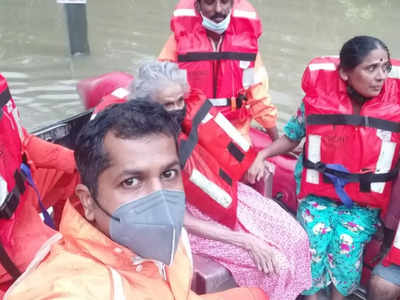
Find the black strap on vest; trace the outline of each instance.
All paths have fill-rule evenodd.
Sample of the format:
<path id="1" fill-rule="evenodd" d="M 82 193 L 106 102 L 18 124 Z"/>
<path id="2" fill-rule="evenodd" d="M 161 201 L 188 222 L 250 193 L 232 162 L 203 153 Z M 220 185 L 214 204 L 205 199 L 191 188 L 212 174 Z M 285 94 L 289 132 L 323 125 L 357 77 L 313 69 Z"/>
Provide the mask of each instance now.
<path id="1" fill-rule="evenodd" d="M 349 125 L 369 127 L 394 132 L 400 132 L 400 123 L 366 116 L 356 115 L 332 114 L 314 114 L 307 116 L 306 121 L 308 125 L 326 125 L 330 124 L 335 125 Z"/>
<path id="2" fill-rule="evenodd" d="M 2 218 L 9 219 L 14 213 L 18 205 L 20 200 L 20 196 L 25 192 L 25 181 L 26 179 L 19 169 L 17 170 L 16 170 L 14 174 L 15 184 L 14 189 L 8 194 L 0 207 L 0 218 Z"/>
<path id="3" fill-rule="evenodd" d="M 2 117 L 3 111 L 2 109 L 7 102 L 11 99 L 11 95 L 9 91 L 8 86 L 4 91 L 0 93 L 0 118 Z"/>
<path id="4" fill-rule="evenodd" d="M 228 185 L 232 186 L 233 181 L 231 177 L 222 169 L 220 167 L 219 171 L 219 175 Z"/>
<path id="5" fill-rule="evenodd" d="M 206 61 L 227 60 L 250 61 L 250 62 L 255 61 L 256 57 L 256 53 L 231 52 L 190 52 L 178 55 L 178 62 L 187 62 Z"/>
<path id="6" fill-rule="evenodd" d="M 400 159 L 394 168 L 387 173 L 377 174 L 371 172 L 365 173 L 348 173 L 328 168 L 325 163 L 320 162 L 314 163 L 307 159 L 308 158 L 303 157 L 303 165 L 307 168 L 316 170 L 322 174 L 326 173 L 331 174 L 336 176 L 347 180 L 350 182 L 360 182 L 360 192 L 371 192 L 371 182 L 385 182 L 393 180 L 398 174 L 400 166 Z M 330 180 L 326 177 L 324 177 L 324 181 L 330 182 Z"/>
<path id="7" fill-rule="evenodd" d="M 224 104 L 216 104 L 212 101 L 216 99 L 215 98 L 211 98 L 209 99 L 213 106 L 221 107 L 221 106 L 225 107 L 226 106 L 233 107 L 231 106 L 236 107 L 237 110 L 247 103 L 247 97 L 243 94 L 237 94 L 239 95 L 235 98 L 219 98 L 217 99 L 222 99 L 226 101 Z M 236 101 L 235 105 L 232 105 L 232 101 Z"/>
<path id="8" fill-rule="evenodd" d="M 196 114 L 192 122 L 192 127 L 188 137 L 186 140 L 181 140 L 179 147 L 179 152 L 181 168 L 183 169 L 187 161 L 198 142 L 198 128 L 201 122 L 207 114 L 212 107 L 212 105 L 207 99 Z"/>
<path id="9" fill-rule="evenodd" d="M 244 158 L 245 154 L 232 142 L 230 142 L 227 148 L 231 155 L 239 162 L 241 162 Z"/>
<path id="10" fill-rule="evenodd" d="M 0 207 L 0 218 L 10 219 L 14 213 L 18 205 L 20 200 L 20 196 L 24 193 L 25 189 L 25 181 L 26 179 L 19 169 L 14 172 L 15 185 L 14 189 L 6 196 L 6 198 Z M 0 244 L 0 263 L 9 274 L 15 279 L 16 279 L 21 275 L 20 271 L 14 263 L 9 256 L 1 243 Z"/>
<path id="11" fill-rule="evenodd" d="M 6 251 L 1 243 L 0 244 L 0 262 L 1 264 L 4 268 L 14 279 L 15 281 L 21 274 L 21 272 L 10 258 Z"/>

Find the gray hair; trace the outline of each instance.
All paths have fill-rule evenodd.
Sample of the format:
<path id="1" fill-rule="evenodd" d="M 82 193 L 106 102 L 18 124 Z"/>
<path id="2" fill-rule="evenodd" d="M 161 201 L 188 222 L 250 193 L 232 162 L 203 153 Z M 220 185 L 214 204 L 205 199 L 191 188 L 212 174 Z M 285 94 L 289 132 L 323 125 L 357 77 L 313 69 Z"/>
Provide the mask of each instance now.
<path id="1" fill-rule="evenodd" d="M 154 101 L 157 101 L 156 96 L 159 91 L 164 89 L 167 86 L 172 83 L 180 85 L 185 93 L 189 91 L 189 86 L 187 80 L 187 75 L 186 70 L 180 69 L 176 63 L 165 61 L 164 62 L 158 61 L 147 63 L 140 66 L 138 72 L 138 76 L 133 81 L 130 87 L 130 91 L 129 100 L 134 99 L 150 98 Z"/>

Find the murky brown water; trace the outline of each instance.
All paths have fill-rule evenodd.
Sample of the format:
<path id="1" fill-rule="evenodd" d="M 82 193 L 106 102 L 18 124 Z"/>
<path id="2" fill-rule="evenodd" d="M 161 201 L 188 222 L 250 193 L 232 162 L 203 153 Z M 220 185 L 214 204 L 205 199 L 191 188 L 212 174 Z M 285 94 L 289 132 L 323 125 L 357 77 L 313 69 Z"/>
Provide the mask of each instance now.
<path id="1" fill-rule="evenodd" d="M 176 1 L 168 0 L 88 0 L 88 20 L 91 55 L 86 57 L 70 57 L 63 5 L 57 4 L 55 0 L 0 0 L 0 71 L 8 78 L 12 93 L 20 108 L 24 125 L 31 130 L 84 110 L 75 91 L 75 83 L 83 78 L 115 70 L 133 72 L 139 63 L 156 57 L 169 33 L 169 19 Z M 366 34 L 378 36 L 387 43 L 394 57 L 400 58 L 399 19 L 400 0 L 369 1 L 365 0 L 251 0 L 258 10 L 263 22 L 264 32 L 261 42 L 261 52 L 269 71 L 272 98 L 280 110 L 280 127 L 295 110 L 301 98 L 300 80 L 304 67 L 311 58 L 318 55 L 337 54 L 343 42 L 356 34 Z"/>

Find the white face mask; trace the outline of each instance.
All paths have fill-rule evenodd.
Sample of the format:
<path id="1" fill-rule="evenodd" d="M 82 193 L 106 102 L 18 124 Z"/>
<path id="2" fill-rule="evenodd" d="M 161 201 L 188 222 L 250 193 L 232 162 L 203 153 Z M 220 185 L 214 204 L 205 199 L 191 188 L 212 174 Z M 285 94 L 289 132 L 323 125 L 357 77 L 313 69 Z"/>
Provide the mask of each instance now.
<path id="1" fill-rule="evenodd" d="M 220 35 L 224 33 L 228 27 L 230 23 L 231 17 L 231 11 L 224 20 L 218 23 L 215 22 L 210 19 L 209 19 L 201 14 L 203 20 L 202 23 L 203 27 L 207 29 Z"/>

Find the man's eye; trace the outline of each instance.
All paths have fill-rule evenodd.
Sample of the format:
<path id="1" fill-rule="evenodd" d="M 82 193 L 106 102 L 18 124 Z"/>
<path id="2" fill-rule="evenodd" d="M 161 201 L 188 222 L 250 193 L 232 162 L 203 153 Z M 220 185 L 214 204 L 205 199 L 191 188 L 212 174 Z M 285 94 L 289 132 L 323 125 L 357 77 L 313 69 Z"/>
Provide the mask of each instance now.
<path id="1" fill-rule="evenodd" d="M 120 184 L 124 187 L 129 187 L 127 188 L 135 186 L 139 183 L 139 180 L 136 178 L 129 178 L 125 180 Z"/>
<path id="2" fill-rule="evenodd" d="M 172 170 L 168 170 L 164 172 L 163 172 L 162 176 L 167 179 L 172 179 L 176 177 L 178 173 L 178 171 L 176 170 L 170 169 Z"/>

